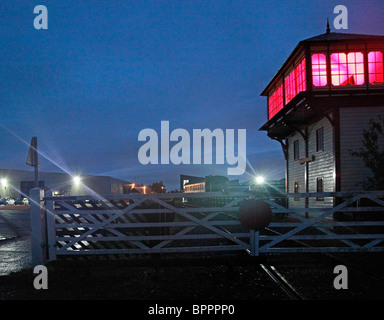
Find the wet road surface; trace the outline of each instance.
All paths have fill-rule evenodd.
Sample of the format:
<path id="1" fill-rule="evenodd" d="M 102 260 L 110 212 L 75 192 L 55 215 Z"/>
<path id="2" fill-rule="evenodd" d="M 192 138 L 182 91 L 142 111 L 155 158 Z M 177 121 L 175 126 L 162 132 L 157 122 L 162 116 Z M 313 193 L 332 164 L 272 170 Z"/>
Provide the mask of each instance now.
<path id="1" fill-rule="evenodd" d="M 31 262 L 30 237 L 30 228 L 29 211 L 4 210 L 0 210 L 0 276 L 6 275 L 23 269 L 29 267 Z"/>

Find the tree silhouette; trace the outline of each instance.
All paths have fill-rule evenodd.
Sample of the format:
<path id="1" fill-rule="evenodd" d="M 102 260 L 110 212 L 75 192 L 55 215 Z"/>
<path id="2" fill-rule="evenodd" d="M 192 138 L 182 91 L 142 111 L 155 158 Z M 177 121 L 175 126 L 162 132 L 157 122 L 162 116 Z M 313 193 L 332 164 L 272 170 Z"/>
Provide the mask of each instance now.
<path id="1" fill-rule="evenodd" d="M 381 116 L 378 116 L 378 120 L 371 119 L 369 128 L 363 130 L 363 147 L 360 148 L 359 151 L 350 151 L 351 155 L 358 157 L 364 162 L 365 166 L 371 170 L 373 174 L 372 176 L 367 178 L 366 181 L 362 182 L 363 187 L 368 190 L 384 190 L 384 145 L 383 120 Z"/>
<path id="2" fill-rule="evenodd" d="M 158 182 L 154 182 L 153 184 L 149 185 L 150 188 L 152 193 L 165 193 L 166 191 L 165 187 L 162 181 Z"/>

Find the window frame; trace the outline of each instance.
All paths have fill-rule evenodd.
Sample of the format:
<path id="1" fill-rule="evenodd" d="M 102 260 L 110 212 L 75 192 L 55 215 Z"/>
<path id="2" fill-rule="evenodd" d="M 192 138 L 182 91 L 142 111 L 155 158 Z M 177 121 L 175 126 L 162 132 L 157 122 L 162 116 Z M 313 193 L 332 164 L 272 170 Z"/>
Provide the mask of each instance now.
<path id="1" fill-rule="evenodd" d="M 275 88 L 272 92 L 270 96 L 268 98 L 268 118 L 269 120 L 273 118 L 278 112 L 284 108 L 284 91 L 283 84 L 281 81 Z M 271 106 L 272 107 L 274 108 L 272 110 Z"/>
<path id="2" fill-rule="evenodd" d="M 307 85 L 306 80 L 307 82 L 306 67 L 306 63 L 305 55 L 299 59 L 297 63 L 294 64 L 292 70 L 287 73 L 284 77 L 284 97 L 285 105 L 295 98 L 299 93 L 307 90 Z"/>
<path id="3" fill-rule="evenodd" d="M 366 85 L 367 84 L 367 80 L 366 67 L 368 62 L 366 60 L 366 50 L 364 49 L 359 49 L 361 50 L 355 49 L 357 50 L 333 50 L 329 52 L 329 60 L 330 66 L 329 64 L 331 84 L 330 82 L 330 84 L 332 88 L 358 87 L 361 87 Z M 340 82 L 340 76 L 344 74 L 338 73 L 339 74 L 334 74 L 332 70 L 332 65 L 336 64 L 332 62 L 332 55 L 334 54 L 345 54 L 346 60 L 345 65 L 346 63 L 346 71 L 347 83 L 345 84 L 341 84 L 335 85 L 333 82 L 333 78 L 334 76 L 338 76 Z M 349 69 L 349 65 L 352 64 L 356 64 L 354 65 L 361 64 L 362 64 L 363 72 L 364 73 L 357 73 L 357 71 L 353 76 L 363 75 L 364 79 L 364 82 L 360 84 L 350 84 L 349 81 L 350 76 Z M 358 63 L 354 62 L 350 63 L 348 61 L 348 55 L 352 53 L 361 53 L 363 58 L 363 62 L 362 63 Z M 341 65 L 343 63 L 337 62 L 337 65 Z"/>
<path id="4" fill-rule="evenodd" d="M 317 177 L 316 180 L 316 193 L 324 193 L 324 179 L 321 175 L 321 177 Z M 316 197 L 316 201 L 324 201 L 324 197 Z M 319 191 L 319 183 L 321 180 L 321 191 Z"/>
<path id="5" fill-rule="evenodd" d="M 299 193 L 300 187 L 299 183 L 298 181 L 294 181 L 294 193 Z M 294 200 L 295 201 L 300 201 L 300 198 L 295 197 Z"/>
<path id="6" fill-rule="evenodd" d="M 384 84 L 384 49 L 375 49 L 371 48 L 366 51 L 367 63 L 367 68 L 368 72 L 367 77 L 367 82 L 369 86 L 377 87 L 378 86 L 383 86 Z M 382 55 L 382 59 L 381 63 L 383 68 L 382 74 L 383 80 L 383 82 L 379 83 L 371 83 L 370 78 L 371 74 L 376 75 L 381 73 L 372 73 L 369 71 L 370 65 L 371 64 L 377 64 L 377 62 L 370 62 L 369 59 L 369 54 L 374 52 L 380 52 Z"/>
<path id="7" fill-rule="evenodd" d="M 323 152 L 325 148 L 324 145 L 324 127 L 319 127 L 321 128 L 316 129 L 316 152 Z M 321 149 L 320 146 L 320 140 L 321 142 Z M 321 131 L 321 137 L 319 134 Z M 321 139 L 318 138 L 322 137 L 321 138 Z"/>
<path id="8" fill-rule="evenodd" d="M 310 61 L 311 65 L 312 81 L 312 86 L 317 89 L 320 88 L 324 88 L 329 86 L 328 75 L 328 58 L 329 56 L 327 52 L 321 51 L 314 51 L 316 52 L 311 52 L 311 59 Z M 317 66 L 317 70 L 314 70 L 313 57 L 315 55 L 324 55 L 325 57 L 325 72 L 323 75 L 321 72 L 320 66 L 323 66 L 323 64 L 314 64 Z M 325 77 L 326 81 L 327 82 L 323 85 L 315 85 L 315 81 L 314 80 L 316 76 L 319 80 L 321 83 L 321 77 Z M 314 71 L 316 71 L 320 74 L 315 75 L 314 76 Z"/>

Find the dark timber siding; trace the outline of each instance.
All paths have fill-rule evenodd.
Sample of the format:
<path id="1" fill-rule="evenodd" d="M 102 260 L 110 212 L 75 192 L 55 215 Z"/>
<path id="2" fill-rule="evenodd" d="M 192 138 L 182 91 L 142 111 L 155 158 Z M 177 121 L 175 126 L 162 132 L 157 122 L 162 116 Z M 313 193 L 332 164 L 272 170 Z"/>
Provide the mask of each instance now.
<path id="1" fill-rule="evenodd" d="M 357 157 L 352 157 L 350 154 L 350 150 L 357 151 L 362 145 L 363 135 L 363 129 L 368 128 L 370 120 L 378 115 L 384 116 L 384 106 L 382 107 L 366 107 L 344 108 L 340 108 L 340 141 L 341 191 L 362 190 L 363 188 L 361 184 L 366 178 L 368 176 L 372 174 L 370 170 L 364 166 L 363 162 Z"/>
<path id="2" fill-rule="evenodd" d="M 288 172 L 287 179 L 288 193 L 294 193 L 294 183 L 297 181 L 299 184 L 299 192 L 305 192 L 305 169 L 304 165 L 300 165 L 299 160 L 294 160 L 294 141 L 299 139 L 299 154 L 300 158 L 305 158 L 305 145 L 303 137 L 298 133 L 297 133 L 287 138 L 288 154 Z M 296 201 L 292 197 L 289 201 L 289 206 L 292 208 L 300 207 L 304 207 L 304 199 L 301 198 Z"/>
<path id="3" fill-rule="evenodd" d="M 308 178 L 309 188 L 308 192 L 316 192 L 317 178 L 323 178 L 323 186 L 324 192 L 334 192 L 334 164 L 333 135 L 333 128 L 328 119 L 324 118 L 308 127 L 309 143 L 309 157 L 313 156 L 314 160 L 309 163 L 309 174 Z M 305 143 L 303 138 L 299 132 L 287 138 L 288 152 L 288 173 L 287 177 L 288 181 L 288 193 L 294 193 L 294 183 L 299 181 L 299 192 L 306 192 L 305 179 L 305 164 L 300 164 L 300 161 L 294 160 L 293 149 L 294 140 L 300 140 L 300 159 L 305 158 Z M 321 207 L 326 206 L 328 207 L 333 205 L 333 200 L 330 198 L 326 198 L 322 201 L 316 200 L 316 198 L 311 198 L 309 201 L 309 207 Z M 316 149 L 316 130 L 322 127 L 324 130 L 324 150 L 317 152 Z M 297 208 L 304 207 L 305 203 L 304 199 L 302 198 L 298 201 L 291 199 L 288 205 L 292 208 Z"/>
<path id="4" fill-rule="evenodd" d="M 334 162 L 335 160 L 333 146 L 333 127 L 327 118 L 324 118 L 309 127 L 309 156 L 313 155 L 315 160 L 309 163 L 309 192 L 317 192 L 317 178 L 323 178 L 323 192 L 334 192 Z M 315 198 L 310 198 L 309 203 L 309 208 L 321 207 L 325 206 L 328 207 L 333 206 L 333 198 L 324 198 L 324 200 L 320 201 Z M 324 137 L 324 150 L 317 152 L 316 149 L 316 130 L 323 127 Z"/>

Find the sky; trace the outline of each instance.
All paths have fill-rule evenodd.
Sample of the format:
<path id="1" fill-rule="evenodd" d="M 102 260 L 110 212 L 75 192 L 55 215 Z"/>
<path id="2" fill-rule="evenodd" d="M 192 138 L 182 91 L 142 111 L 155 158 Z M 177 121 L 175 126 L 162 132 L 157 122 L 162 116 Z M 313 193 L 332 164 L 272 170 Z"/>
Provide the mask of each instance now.
<path id="1" fill-rule="evenodd" d="M 0 108 L 1 112 L 0 133 L 0 168 L 26 170 L 33 170 L 25 165 L 30 139 L 37 135 L 42 171 L 105 175 L 146 184 L 162 180 L 169 191 L 178 188 L 180 174 L 202 175 L 226 175 L 229 164 L 173 165 L 142 165 L 138 159 L 138 150 L 145 143 L 138 141 L 139 131 L 150 127 L 160 133 L 160 121 L 169 121 L 170 130 L 182 128 L 191 133 L 193 129 L 246 129 L 247 172 L 240 176 L 229 176 L 230 179 L 248 180 L 259 173 L 269 179 L 279 179 L 284 177 L 285 164 L 280 144 L 258 129 L 267 121 L 267 98 L 259 95 L 295 47 L 299 41 L 324 33 L 328 17 L 333 31 L 334 7 L 340 3 L 348 7 L 348 29 L 336 32 L 384 35 L 384 0 L 358 1 L 332 1 L 314 0 L 300 1 L 254 0 L 242 1 L 212 0 L 156 1 L 134 0 L 63 0 L 59 1 L 27 0 L 0 0 Z M 32 11 L 36 5 L 45 5 L 48 10 L 48 30 L 36 30 L 32 24 L 36 16 Z"/>

